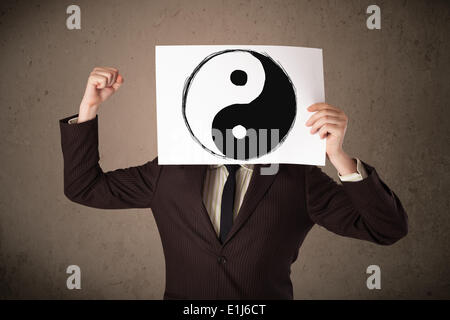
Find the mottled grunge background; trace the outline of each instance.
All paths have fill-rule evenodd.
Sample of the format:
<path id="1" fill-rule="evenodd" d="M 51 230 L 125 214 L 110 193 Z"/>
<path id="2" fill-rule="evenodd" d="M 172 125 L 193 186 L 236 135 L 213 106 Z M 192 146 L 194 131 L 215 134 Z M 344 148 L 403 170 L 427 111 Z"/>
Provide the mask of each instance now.
<path id="1" fill-rule="evenodd" d="M 392 246 L 386 247 L 340 237 L 315 226 L 300 251 L 300 257 L 292 268 L 295 299 L 347 299 L 450 298 L 449 243 L 450 211 L 449 84 L 450 78 L 449 57 L 450 3 L 446 1 L 368 1 L 214 1 L 113 1 L 0 1 L 0 122 L 0 298 L 125 299 L 161 299 L 164 287 L 165 267 L 159 235 L 150 210 L 98 210 L 71 203 L 63 194 L 63 168 L 58 119 L 77 113 L 88 75 L 94 66 L 114 66 L 120 69 L 126 80 L 119 93 L 103 105 L 99 115 L 101 164 L 104 171 L 141 164 L 156 156 L 155 80 L 154 46 L 158 44 L 248 44 L 305 46 L 323 48 L 327 102 L 344 108 L 350 119 L 345 145 L 347 152 L 375 166 L 382 177 L 400 197 L 409 215 L 410 231 L 408 236 Z M 82 290 L 67 290 L 65 269 L 72 264 L 80 265 L 82 272 Z M 367 290 L 365 269 L 372 264 L 380 265 L 382 274 L 382 290 Z M 381 7 L 381 30 L 368 30 L 366 26 L 366 9 L 371 3 Z M 81 8 L 81 30 L 67 30 L 65 23 L 69 4 L 78 4 Z M 334 169 L 328 164 L 325 171 L 337 179 Z"/>

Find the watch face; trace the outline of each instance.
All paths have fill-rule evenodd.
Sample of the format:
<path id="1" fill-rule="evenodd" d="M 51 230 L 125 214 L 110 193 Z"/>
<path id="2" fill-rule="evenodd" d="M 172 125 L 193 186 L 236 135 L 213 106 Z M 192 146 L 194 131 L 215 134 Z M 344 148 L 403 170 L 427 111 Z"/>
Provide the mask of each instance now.
<path id="1" fill-rule="evenodd" d="M 194 140 L 202 146 L 205 150 L 218 157 L 243 160 L 258 158 L 272 151 L 281 145 L 289 133 L 295 121 L 297 111 L 296 90 L 288 75 L 280 64 L 276 62 L 266 54 L 250 50 L 225 50 L 209 55 L 195 68 L 185 84 L 182 103 L 182 112 L 186 125 Z"/>

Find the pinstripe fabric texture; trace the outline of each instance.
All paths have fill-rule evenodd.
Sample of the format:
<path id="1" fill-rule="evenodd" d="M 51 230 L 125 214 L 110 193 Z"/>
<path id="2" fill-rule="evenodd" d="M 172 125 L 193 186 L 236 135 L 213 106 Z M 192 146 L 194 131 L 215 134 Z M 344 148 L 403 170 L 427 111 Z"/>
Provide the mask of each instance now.
<path id="1" fill-rule="evenodd" d="M 228 175 L 228 171 L 224 165 L 211 165 L 207 168 L 203 191 L 203 201 L 207 210 L 215 231 L 219 237 L 220 231 L 221 203 L 223 189 Z M 233 221 L 235 220 L 238 214 L 249 185 L 253 172 L 254 165 L 246 164 L 240 167 L 236 174 L 236 182 L 235 201 L 233 211 Z M 366 178 L 367 174 L 360 160 L 357 157 L 357 172 L 343 176 L 339 174 L 338 175 L 341 181 L 348 182 L 357 182 Z"/>
<path id="2" fill-rule="evenodd" d="M 366 163 L 362 163 L 368 174 L 366 179 L 356 182 L 342 182 L 341 186 L 315 166 L 281 164 L 276 175 L 260 175 L 261 164 L 254 165 L 252 174 L 242 168 L 238 180 L 240 193 L 233 225 L 225 241 L 221 243 L 209 215 L 217 216 L 218 201 L 212 199 L 221 193 L 220 189 L 226 176 L 221 170 L 211 170 L 205 165 L 159 165 L 157 158 L 141 165 L 104 172 L 99 164 L 98 139 L 98 117 L 76 125 L 67 123 L 70 118 L 60 119 L 61 141 L 64 164 L 64 194 L 72 201 L 86 206 L 104 209 L 151 208 L 161 239 L 165 260 L 166 286 L 163 299 L 293 299 L 293 291 L 290 275 L 292 263 L 296 261 L 301 246 L 310 229 L 317 224 L 339 235 L 365 240 L 384 245 L 393 244 L 408 233 L 407 216 L 398 197 L 380 178 L 375 169 Z M 204 199 L 204 194 L 207 183 L 214 185 L 216 189 Z M 208 214 L 207 205 L 212 208 Z"/>

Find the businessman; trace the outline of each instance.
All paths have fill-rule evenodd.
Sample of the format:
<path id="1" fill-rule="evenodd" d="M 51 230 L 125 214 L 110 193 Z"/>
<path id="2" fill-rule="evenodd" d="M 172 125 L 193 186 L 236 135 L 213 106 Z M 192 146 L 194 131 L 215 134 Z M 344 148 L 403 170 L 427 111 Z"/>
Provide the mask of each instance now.
<path id="1" fill-rule="evenodd" d="M 190 165 L 168 166 L 158 165 L 157 158 L 142 165 L 106 172 L 99 167 L 98 138 L 98 110 L 100 105 L 120 88 L 124 81 L 116 68 L 98 67 L 91 72 L 77 115 L 60 120 L 61 140 L 64 162 L 64 193 L 70 200 L 87 206 L 104 209 L 151 208 L 161 237 L 166 263 L 166 286 L 163 299 L 293 299 L 293 292 L 290 276 L 291 264 L 296 261 L 301 244 L 315 223 L 339 235 L 370 241 L 382 245 L 393 244 L 407 234 L 407 216 L 398 198 L 379 177 L 375 169 L 366 163 L 345 153 L 342 146 L 347 124 L 347 116 L 339 109 L 325 103 L 314 104 L 307 109 L 314 114 L 304 123 L 311 128 L 311 133 L 326 139 L 326 153 L 343 184 L 337 184 L 316 166 L 281 164 L 275 175 L 260 175 L 261 165 Z"/>

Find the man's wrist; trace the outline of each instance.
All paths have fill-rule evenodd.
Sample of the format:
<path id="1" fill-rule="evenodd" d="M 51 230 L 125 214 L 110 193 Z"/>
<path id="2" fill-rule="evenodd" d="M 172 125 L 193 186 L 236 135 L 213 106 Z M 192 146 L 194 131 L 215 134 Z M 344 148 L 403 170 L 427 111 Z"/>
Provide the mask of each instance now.
<path id="1" fill-rule="evenodd" d="M 81 123 L 86 121 L 94 119 L 96 117 L 98 109 L 98 106 L 90 106 L 83 104 L 80 105 L 78 120 L 77 123 Z"/>
<path id="2" fill-rule="evenodd" d="M 350 174 L 357 172 L 357 160 L 351 157 L 342 150 L 341 150 L 337 152 L 332 154 L 328 154 L 328 157 L 330 161 L 336 169 L 341 176 L 347 175 Z"/>

